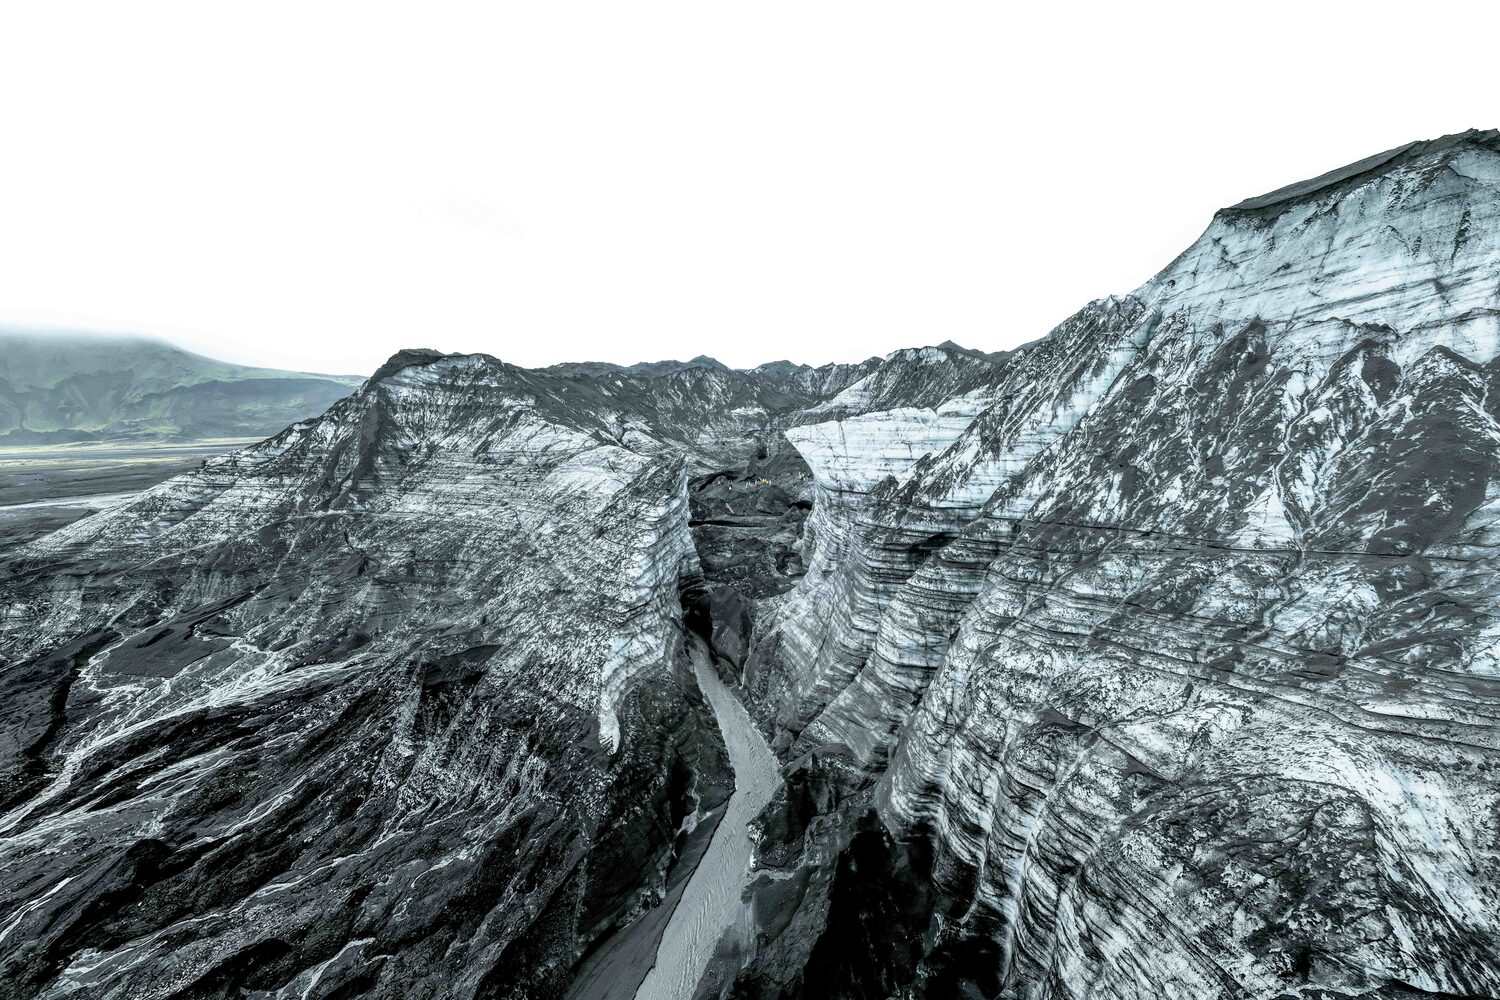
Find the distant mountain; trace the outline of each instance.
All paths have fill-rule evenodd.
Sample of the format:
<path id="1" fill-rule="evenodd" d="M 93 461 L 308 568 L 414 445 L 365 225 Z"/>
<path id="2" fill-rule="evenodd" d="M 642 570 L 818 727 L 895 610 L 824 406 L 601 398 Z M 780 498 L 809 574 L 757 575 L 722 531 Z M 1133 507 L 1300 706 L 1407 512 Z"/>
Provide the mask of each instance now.
<path id="1" fill-rule="evenodd" d="M 362 378 L 311 374 L 241 366 L 201 357 L 152 338 L 0 329 L 0 443 L 17 444 L 112 439 L 168 439 L 267 436 L 298 420 L 320 413 L 360 384 Z"/>

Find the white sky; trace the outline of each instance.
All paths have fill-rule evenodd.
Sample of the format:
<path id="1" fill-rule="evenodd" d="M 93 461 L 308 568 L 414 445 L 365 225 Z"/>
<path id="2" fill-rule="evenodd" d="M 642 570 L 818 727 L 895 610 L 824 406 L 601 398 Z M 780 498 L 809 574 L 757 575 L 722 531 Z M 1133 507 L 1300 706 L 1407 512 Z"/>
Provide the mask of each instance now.
<path id="1" fill-rule="evenodd" d="M 364 374 L 401 346 L 482 351 L 525 365 L 588 359 L 628 362 L 708 353 L 740 367 L 784 357 L 819 364 L 946 340 L 992 351 L 1033 339 L 1092 298 L 1131 290 L 1195 239 L 1215 208 L 1416 138 L 1500 124 L 1493 51 L 1500 20 L 1488 4 L 1190 4 L 1157 8 L 985 3 L 535 3 L 433 4 L 4 3 L 0 21 L 0 323 L 151 332 L 228 361 Z"/>

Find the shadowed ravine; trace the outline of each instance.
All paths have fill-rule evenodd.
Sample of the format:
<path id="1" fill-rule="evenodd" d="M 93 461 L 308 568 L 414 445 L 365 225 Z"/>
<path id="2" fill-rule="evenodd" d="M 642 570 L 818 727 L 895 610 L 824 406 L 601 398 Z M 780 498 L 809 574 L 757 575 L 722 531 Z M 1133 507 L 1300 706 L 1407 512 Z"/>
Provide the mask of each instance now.
<path id="1" fill-rule="evenodd" d="M 662 937 L 656 962 L 635 994 L 639 1000 L 681 1000 L 692 996 L 720 937 L 735 921 L 742 910 L 741 893 L 753 852 L 747 824 L 766 806 L 779 780 L 776 759 L 735 695 L 723 683 L 700 642 L 691 646 L 696 680 L 711 706 L 724 739 L 735 776 L 735 789 L 706 854 L 694 871 Z"/>

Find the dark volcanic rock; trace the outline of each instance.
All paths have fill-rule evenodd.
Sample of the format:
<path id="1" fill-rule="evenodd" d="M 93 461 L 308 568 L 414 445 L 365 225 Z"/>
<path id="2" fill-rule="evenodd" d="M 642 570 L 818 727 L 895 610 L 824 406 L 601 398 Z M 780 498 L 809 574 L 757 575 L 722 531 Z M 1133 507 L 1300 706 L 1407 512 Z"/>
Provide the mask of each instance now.
<path id="1" fill-rule="evenodd" d="M 803 523 L 812 506 L 812 476 L 805 462 L 779 435 L 761 440 L 750 460 L 740 468 L 721 470 L 696 477 L 690 484 L 691 526 L 706 586 L 707 615 L 711 623 L 710 639 L 716 654 L 737 674 L 748 652 L 757 606 L 790 590 L 803 573 L 800 549 Z"/>

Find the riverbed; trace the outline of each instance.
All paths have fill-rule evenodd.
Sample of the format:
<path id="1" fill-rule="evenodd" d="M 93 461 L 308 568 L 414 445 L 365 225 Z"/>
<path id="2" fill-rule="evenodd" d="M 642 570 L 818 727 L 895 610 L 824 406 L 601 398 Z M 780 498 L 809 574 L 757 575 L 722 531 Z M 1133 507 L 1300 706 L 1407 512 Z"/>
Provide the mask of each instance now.
<path id="1" fill-rule="evenodd" d="M 26 542 L 106 507 L 128 500 L 141 491 L 167 479 L 198 467 L 205 458 L 231 451 L 252 442 L 246 439 L 216 439 L 178 442 L 126 442 L 0 447 L 0 551 Z"/>
<path id="2" fill-rule="evenodd" d="M 693 873 L 663 933 L 654 965 L 636 992 L 636 1000 L 690 1000 L 721 936 L 744 915 L 743 893 L 754 852 L 748 826 L 769 801 L 779 783 L 778 762 L 739 700 L 718 675 L 707 651 L 696 643 L 693 650 L 694 673 L 719 725 L 735 775 L 735 789 L 705 855 Z"/>

